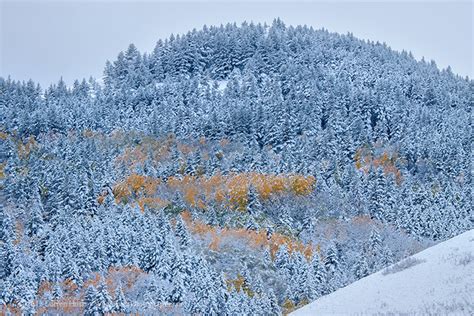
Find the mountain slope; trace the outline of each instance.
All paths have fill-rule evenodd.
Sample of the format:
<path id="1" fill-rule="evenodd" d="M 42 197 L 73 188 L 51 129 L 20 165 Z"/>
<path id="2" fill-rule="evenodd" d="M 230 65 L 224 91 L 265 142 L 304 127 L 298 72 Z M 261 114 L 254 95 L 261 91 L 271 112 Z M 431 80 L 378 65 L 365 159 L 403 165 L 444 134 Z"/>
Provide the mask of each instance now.
<path id="1" fill-rule="evenodd" d="M 292 315 L 363 314 L 398 313 L 416 314 L 420 313 L 445 314 L 453 313 L 460 314 L 468 314 L 474 312 L 474 302 L 472 294 L 474 290 L 474 229 L 427 249 L 398 263 L 349 285 L 295 311 Z"/>
<path id="2" fill-rule="evenodd" d="M 11 313 L 106 314 L 111 312 L 109 293 L 116 292 L 114 305 L 122 305 L 114 312 L 143 314 L 259 315 L 287 313 L 434 244 L 474 228 L 472 205 L 472 81 L 438 68 L 434 62 L 416 61 L 410 53 L 392 51 L 387 45 L 359 40 L 350 34 L 344 35 L 302 26 L 287 26 L 277 18 L 271 25 L 246 23 L 207 27 L 159 41 L 152 53 L 142 53 L 132 44 L 104 67 L 103 85 L 94 80 L 75 81 L 71 89 L 63 80 L 44 90 L 32 81 L 22 82 L 0 78 L 0 192 L 0 281 L 0 301 Z"/>

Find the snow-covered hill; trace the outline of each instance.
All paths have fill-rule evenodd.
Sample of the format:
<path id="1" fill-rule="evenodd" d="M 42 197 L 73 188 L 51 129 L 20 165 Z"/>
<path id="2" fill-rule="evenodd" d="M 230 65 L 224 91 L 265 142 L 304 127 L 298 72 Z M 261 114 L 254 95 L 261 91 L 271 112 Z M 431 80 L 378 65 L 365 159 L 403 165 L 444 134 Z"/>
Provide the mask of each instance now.
<path id="1" fill-rule="evenodd" d="M 462 315 L 474 315 L 474 229 L 429 248 L 413 256 L 338 290 L 307 305 L 291 314 L 295 316 L 304 315 L 341 315 L 403 314 L 416 315 L 420 314 L 441 315 L 451 314 Z"/>

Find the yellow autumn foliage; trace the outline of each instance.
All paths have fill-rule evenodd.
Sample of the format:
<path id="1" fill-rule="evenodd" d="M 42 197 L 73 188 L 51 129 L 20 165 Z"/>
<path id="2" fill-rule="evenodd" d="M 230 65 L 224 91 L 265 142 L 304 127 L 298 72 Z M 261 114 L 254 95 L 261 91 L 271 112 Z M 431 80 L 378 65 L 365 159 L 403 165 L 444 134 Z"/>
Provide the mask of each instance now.
<path id="1" fill-rule="evenodd" d="M 397 163 L 401 160 L 396 152 L 384 152 L 378 156 L 374 156 L 371 151 L 367 146 L 365 146 L 358 149 L 354 155 L 355 165 L 357 169 L 362 170 L 367 173 L 368 173 L 371 167 L 376 168 L 382 168 L 384 175 L 393 174 L 397 183 L 400 184 L 403 180 L 400 170 L 397 167 Z"/>
<path id="2" fill-rule="evenodd" d="M 167 205 L 167 202 L 156 197 L 155 197 L 158 187 L 161 183 L 161 179 L 147 176 L 140 175 L 133 173 L 114 186 L 112 191 L 116 202 L 127 202 L 131 199 L 135 199 L 143 211 L 145 206 L 152 207 L 159 207 Z M 104 197 L 103 193 L 98 199 L 99 203 L 103 202 Z"/>
<path id="3" fill-rule="evenodd" d="M 278 175 L 249 172 L 247 173 L 237 173 L 226 175 L 217 174 L 209 177 L 204 176 L 200 177 L 187 175 L 179 177 L 169 177 L 167 183 L 168 187 L 182 193 L 186 202 L 191 206 L 195 207 L 203 202 L 200 196 L 203 195 L 207 201 L 214 201 L 222 205 L 233 209 L 244 210 L 247 204 L 247 197 L 249 188 L 252 184 L 256 189 L 260 199 L 264 200 L 268 199 L 272 196 L 276 196 L 284 194 L 293 194 L 299 196 L 309 195 L 313 190 L 316 182 L 315 178 L 311 176 L 279 174 Z"/>
<path id="4" fill-rule="evenodd" d="M 125 149 L 122 154 L 117 157 L 115 162 L 117 166 L 123 166 L 131 170 L 137 167 L 142 167 L 147 162 L 154 163 L 158 163 L 169 158 L 170 156 L 170 149 L 176 141 L 172 134 L 165 138 L 157 138 L 140 136 L 140 143 L 132 146 Z M 116 136 L 114 137 L 122 140 L 126 137 L 122 134 L 120 137 Z"/>
<path id="5" fill-rule="evenodd" d="M 291 299 L 287 298 L 282 305 L 283 309 L 283 314 L 286 315 L 290 313 L 296 309 L 296 307 L 294 303 Z"/>
<path id="6" fill-rule="evenodd" d="M 18 156 L 22 159 L 27 158 L 28 158 L 30 154 L 33 150 L 37 148 L 37 144 L 38 145 L 34 136 L 30 136 L 26 141 L 26 142 L 19 141 L 17 145 Z"/>
<path id="7" fill-rule="evenodd" d="M 309 261 L 312 257 L 313 253 L 313 249 L 312 245 L 308 245 L 298 240 L 279 233 L 274 233 L 268 238 L 266 230 L 254 231 L 256 230 L 248 230 L 244 228 L 231 228 L 227 227 L 221 228 L 215 226 L 209 225 L 197 220 L 193 220 L 190 211 L 183 211 L 181 215 L 191 233 L 209 238 L 209 242 L 208 246 L 211 250 L 218 251 L 222 242 L 225 240 L 241 240 L 249 246 L 255 248 L 269 248 L 272 259 L 282 244 L 285 245 L 290 253 L 294 251 L 301 252 Z"/>
<path id="8" fill-rule="evenodd" d="M 159 209 L 165 207 L 169 205 L 169 201 L 161 199 L 157 197 L 142 197 L 137 199 L 137 202 L 142 212 L 144 212 L 145 208 L 146 207 L 152 209 Z"/>
<path id="9" fill-rule="evenodd" d="M 230 279 L 226 280 L 228 290 L 230 291 L 233 287 L 237 292 L 243 291 L 247 296 L 252 297 L 254 296 L 254 292 L 249 288 L 247 280 L 240 274 L 239 273 L 235 279 Z"/>
<path id="10" fill-rule="evenodd" d="M 0 131 L 0 140 L 6 140 L 8 138 L 8 134 L 6 132 Z"/>
<path id="11" fill-rule="evenodd" d="M 2 179 L 6 177 L 5 169 L 6 165 L 6 162 L 2 163 L 0 163 L 0 179 Z"/>

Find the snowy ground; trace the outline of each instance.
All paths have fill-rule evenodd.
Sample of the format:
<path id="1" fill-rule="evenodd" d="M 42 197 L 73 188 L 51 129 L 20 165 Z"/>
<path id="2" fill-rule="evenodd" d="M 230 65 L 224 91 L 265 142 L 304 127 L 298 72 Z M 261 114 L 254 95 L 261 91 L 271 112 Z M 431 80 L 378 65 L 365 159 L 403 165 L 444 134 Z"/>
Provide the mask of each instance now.
<path id="1" fill-rule="evenodd" d="M 317 300 L 290 314 L 295 316 L 300 315 L 397 315 L 401 314 L 410 315 L 474 315 L 474 229 L 429 248 L 390 267 L 366 277 Z"/>

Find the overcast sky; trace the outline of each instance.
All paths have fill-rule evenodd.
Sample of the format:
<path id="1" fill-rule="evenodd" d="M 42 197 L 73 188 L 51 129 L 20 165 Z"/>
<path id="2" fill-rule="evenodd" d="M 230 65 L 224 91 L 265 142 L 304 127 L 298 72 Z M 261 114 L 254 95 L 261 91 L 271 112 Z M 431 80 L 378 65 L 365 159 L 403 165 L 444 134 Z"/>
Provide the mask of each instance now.
<path id="1" fill-rule="evenodd" d="M 227 1 L 207 2 L 108 1 L 23 1 L 0 0 L 0 76 L 21 80 L 33 79 L 44 86 L 57 81 L 61 75 L 68 85 L 75 79 L 93 76 L 100 79 L 106 59 L 114 60 L 119 52 L 133 42 L 141 51 L 151 51 L 159 38 L 164 39 L 172 33 L 184 33 L 193 28 L 199 29 L 204 25 L 215 25 L 223 23 L 249 21 L 270 23 L 276 17 L 280 17 L 288 25 L 305 24 L 342 33 L 352 32 L 357 37 L 386 43 L 394 49 L 412 51 L 415 57 L 435 60 L 439 67 L 444 68 L 450 65 L 455 73 L 473 78 L 473 5 L 471 1 L 455 2 L 426 1 L 414 3 L 404 2 L 360 2 L 356 1 L 334 2 L 246 2 L 240 3 Z"/>

